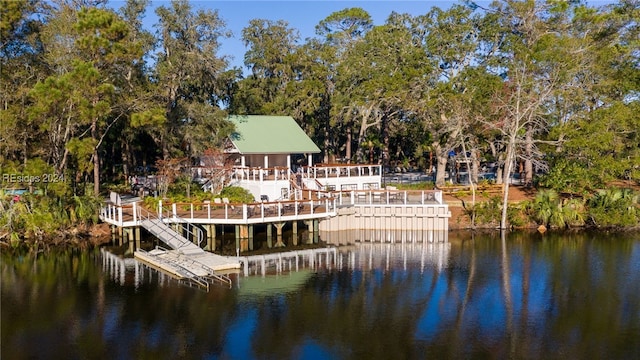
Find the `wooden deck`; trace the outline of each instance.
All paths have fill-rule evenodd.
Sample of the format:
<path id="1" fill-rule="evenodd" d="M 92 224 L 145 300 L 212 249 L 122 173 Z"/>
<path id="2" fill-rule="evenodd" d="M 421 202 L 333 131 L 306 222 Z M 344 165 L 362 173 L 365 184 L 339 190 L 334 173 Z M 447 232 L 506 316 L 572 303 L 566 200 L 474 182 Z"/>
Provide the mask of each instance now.
<path id="1" fill-rule="evenodd" d="M 321 219 L 336 216 L 338 208 L 352 206 L 377 206 L 381 205 L 404 206 L 439 206 L 443 204 L 441 191 L 435 190 L 405 191 L 401 190 L 369 190 L 365 191 L 316 191 L 314 199 L 302 200 L 252 203 L 251 204 L 215 203 L 158 203 L 158 210 L 145 209 L 138 203 L 127 204 L 118 206 L 110 202 L 106 202 L 100 213 L 100 219 L 108 224 L 124 227 L 140 226 L 141 217 L 140 212 L 152 212 L 166 222 L 188 222 L 196 224 L 227 224 L 232 225 L 265 223 L 298 220 Z"/>

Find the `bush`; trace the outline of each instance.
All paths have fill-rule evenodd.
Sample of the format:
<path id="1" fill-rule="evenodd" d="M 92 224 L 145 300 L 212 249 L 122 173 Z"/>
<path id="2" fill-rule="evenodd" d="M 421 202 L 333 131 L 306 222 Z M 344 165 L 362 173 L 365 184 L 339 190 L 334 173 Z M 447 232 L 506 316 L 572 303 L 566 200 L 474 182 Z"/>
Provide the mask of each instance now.
<path id="1" fill-rule="evenodd" d="M 526 210 L 531 218 L 533 220 L 539 224 L 552 228 L 565 228 L 575 226 L 583 226 L 585 223 L 584 219 L 585 213 L 585 209 L 584 202 L 580 199 L 562 199 L 555 189 L 541 189 L 537 194 L 535 199 L 528 206 Z"/>
<path id="2" fill-rule="evenodd" d="M 384 184 L 387 186 L 394 186 L 399 190 L 432 190 L 436 187 L 435 186 L 433 182 L 418 182 L 414 183 L 407 184 L 401 183 L 388 183 Z"/>
<path id="3" fill-rule="evenodd" d="M 590 222 L 594 225 L 599 227 L 637 226 L 640 219 L 638 215 L 640 212 L 640 194 L 629 189 L 614 188 L 598 191 L 588 202 L 588 214 Z"/>
<path id="4" fill-rule="evenodd" d="M 478 203 L 472 208 L 467 211 L 468 216 L 475 216 L 475 220 L 476 224 L 482 224 L 486 225 L 497 224 L 500 222 L 502 205 L 501 207 L 501 200 L 498 196 L 493 196 L 487 201 Z"/>
<path id="5" fill-rule="evenodd" d="M 254 196 L 247 190 L 241 187 L 233 186 L 223 188 L 221 192 L 219 197 L 224 197 L 228 198 L 230 202 L 235 203 L 251 203 L 255 201 Z"/>

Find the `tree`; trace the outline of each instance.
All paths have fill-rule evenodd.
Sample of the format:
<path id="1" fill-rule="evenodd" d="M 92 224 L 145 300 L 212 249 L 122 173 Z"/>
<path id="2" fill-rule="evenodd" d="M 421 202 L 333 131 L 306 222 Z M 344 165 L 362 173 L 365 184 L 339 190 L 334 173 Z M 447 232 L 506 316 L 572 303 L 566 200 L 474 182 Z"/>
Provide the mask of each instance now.
<path id="1" fill-rule="evenodd" d="M 330 91 L 332 100 L 331 111 L 331 117 L 335 118 L 335 122 L 331 125 L 342 129 L 345 136 L 344 144 L 345 158 L 349 163 L 352 159 L 353 117 L 347 117 L 344 111 L 349 106 L 348 95 L 344 86 L 341 87 L 337 85 L 337 81 L 342 81 L 347 87 L 351 86 L 344 80 L 344 75 L 339 72 L 340 65 L 345 59 L 346 54 L 356 43 L 360 42 L 373 25 L 370 15 L 366 11 L 361 8 L 348 8 L 333 13 L 319 23 L 316 27 L 316 33 L 321 36 L 324 36 L 325 42 L 334 50 L 330 58 L 336 62 L 328 65 L 331 70 L 329 75 L 333 84 Z"/>
<path id="2" fill-rule="evenodd" d="M 156 11 L 159 18 L 158 28 L 161 48 L 153 76 L 158 86 L 155 90 L 157 104 L 164 108 L 166 119 L 161 125 L 148 131 L 161 148 L 164 160 L 174 155 L 196 156 L 209 147 L 217 145 L 230 133 L 232 126 L 226 119 L 226 113 L 219 105 L 225 100 L 228 78 L 224 71 L 227 64 L 226 59 L 215 55 L 220 47 L 219 38 L 230 36 L 224 28 L 224 23 L 216 11 L 200 10 L 193 12 L 188 2 L 173 0 L 170 7 L 161 6 Z"/>
<path id="3" fill-rule="evenodd" d="M 126 74 L 132 63 L 142 57 L 139 44 L 128 37 L 129 29 L 126 23 L 111 10 L 86 7 L 78 11 L 63 5 L 56 13 L 63 16 L 48 24 L 44 34 L 45 60 L 57 71 L 36 85 L 30 93 L 33 103 L 30 111 L 31 117 L 48 137 L 50 146 L 47 157 L 54 165 L 57 171 L 62 174 L 69 164 L 67 156 L 73 156 L 76 170 L 75 180 L 80 181 L 82 174 L 89 172 L 88 164 L 92 163 L 93 183 L 93 192 L 97 195 L 100 189 L 100 148 L 109 129 L 120 117 L 111 117 L 119 90 L 123 87 L 121 74 Z M 71 26 L 63 24 L 60 19 L 75 19 Z M 52 33 L 61 28 L 61 36 L 56 36 Z"/>
<path id="4" fill-rule="evenodd" d="M 496 64 L 496 68 L 505 77 L 504 86 L 494 94 L 495 121 L 488 123 L 501 133 L 505 149 L 505 157 L 503 177 L 504 186 L 501 228 L 506 230 L 509 186 L 514 164 L 518 158 L 518 154 L 524 153 L 525 160 L 531 161 L 534 156 L 534 134 L 547 129 L 545 104 L 552 98 L 553 93 L 563 85 L 562 80 L 570 64 L 557 62 L 558 56 L 566 51 L 560 29 L 567 24 L 568 8 L 567 4 L 550 1 L 543 3 L 513 1 L 507 0 L 492 5 L 492 10 L 500 14 L 500 26 L 505 36 L 500 49 L 500 62 Z"/>
<path id="5" fill-rule="evenodd" d="M 4 0 L 0 2 L 0 164 L 6 161 L 19 159 L 22 163 L 26 162 L 38 141 L 33 141 L 32 134 L 26 120 L 29 100 L 28 93 L 35 83 L 44 78 L 45 74 L 40 57 L 42 49 L 39 34 L 43 24 L 42 14 L 46 9 L 46 5 L 36 1 L 20 0 L 22 1 Z"/>
<path id="6" fill-rule="evenodd" d="M 473 14 L 471 9 L 457 4 L 446 10 L 435 8 L 425 15 L 415 18 L 413 27 L 414 35 L 422 47 L 429 65 L 420 81 L 414 83 L 412 92 L 414 100 L 411 105 L 417 115 L 421 117 L 425 128 L 430 134 L 431 146 L 436 158 L 436 186 L 444 185 L 446 165 L 451 151 L 460 147 L 463 141 L 469 141 L 475 154 L 478 141 L 471 137 L 471 133 L 467 131 L 477 116 L 472 112 L 478 110 L 474 105 L 486 95 L 487 86 L 492 87 L 492 78 L 486 76 L 481 50 L 481 16 Z"/>
<path id="7" fill-rule="evenodd" d="M 561 141 L 556 147 L 549 149 L 552 170 L 541 179 L 540 184 L 558 189 L 585 192 L 604 187 L 606 183 L 616 179 L 640 180 L 640 170 L 637 165 L 640 161 L 638 143 L 638 129 L 640 125 L 636 116 L 639 106 L 637 90 L 640 86 L 640 72 L 637 55 L 639 27 L 636 20 L 640 12 L 640 5 L 636 2 L 623 2 L 600 9 L 589 8 L 585 6 L 577 7 L 568 36 L 574 44 L 570 59 L 575 69 L 563 91 L 557 94 L 551 107 L 555 120 L 550 135 Z"/>
<path id="8" fill-rule="evenodd" d="M 381 149 L 381 160 L 385 165 L 389 164 L 389 147 L 390 137 L 396 135 L 391 132 L 395 127 L 395 123 L 407 120 L 404 109 L 413 83 L 425 72 L 426 57 L 413 42 L 411 31 L 401 24 L 391 21 L 384 25 L 375 27 L 368 31 L 363 39 L 352 46 L 345 54 L 337 69 L 340 76 L 336 84 L 339 90 L 338 100 L 344 104 L 342 117 L 351 121 L 357 132 L 356 147 L 356 160 L 362 163 L 365 159 L 365 153 L 372 144 L 378 144 Z"/>

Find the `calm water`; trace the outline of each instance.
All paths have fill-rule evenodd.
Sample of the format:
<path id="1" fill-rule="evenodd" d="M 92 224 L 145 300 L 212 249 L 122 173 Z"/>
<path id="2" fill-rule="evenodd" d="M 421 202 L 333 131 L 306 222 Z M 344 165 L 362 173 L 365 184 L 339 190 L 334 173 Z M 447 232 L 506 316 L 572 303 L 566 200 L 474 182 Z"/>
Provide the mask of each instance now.
<path id="1" fill-rule="evenodd" d="M 564 235 L 510 234 L 503 240 L 496 235 L 449 234 L 449 244 L 379 245 L 364 244 L 343 249 L 336 263 L 277 275 L 236 277 L 233 290 L 214 286 L 209 293 L 182 285 L 138 265 L 119 268 L 104 262 L 99 251 L 88 253 L 70 251 L 15 258 L 3 253 L 1 265 L 1 358 L 6 359 L 266 359 L 422 359 L 427 358 L 640 359 L 640 234 L 581 234 Z"/>

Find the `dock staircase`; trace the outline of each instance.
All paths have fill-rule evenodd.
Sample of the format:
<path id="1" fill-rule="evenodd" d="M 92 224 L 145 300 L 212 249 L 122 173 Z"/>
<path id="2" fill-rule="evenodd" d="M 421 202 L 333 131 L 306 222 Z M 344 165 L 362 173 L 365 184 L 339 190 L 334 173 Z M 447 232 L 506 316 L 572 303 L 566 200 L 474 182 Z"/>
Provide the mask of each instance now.
<path id="1" fill-rule="evenodd" d="M 139 225 L 172 249 L 166 249 L 162 247 L 157 247 L 152 251 L 137 250 L 133 255 L 138 259 L 157 269 L 166 273 L 182 281 L 186 280 L 209 290 L 209 283 L 216 282 L 231 286 L 231 279 L 226 275 L 218 273 L 218 269 L 231 269 L 240 267 L 239 262 L 225 257 L 208 252 L 173 229 L 155 214 L 140 207 L 139 218 Z"/>
<path id="2" fill-rule="evenodd" d="M 206 253 L 203 249 L 187 239 L 183 236 L 172 229 L 160 219 L 156 218 L 154 219 L 148 218 L 141 221 L 140 225 L 161 241 L 173 249 L 178 251 L 180 253 L 187 255 L 196 255 Z"/>

